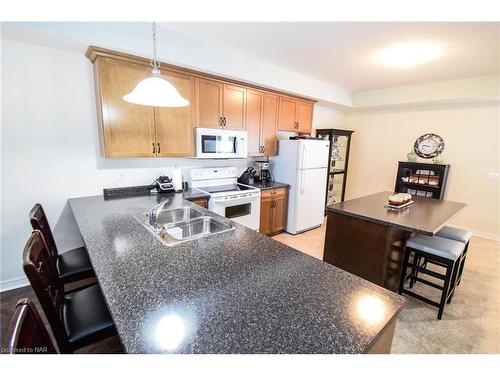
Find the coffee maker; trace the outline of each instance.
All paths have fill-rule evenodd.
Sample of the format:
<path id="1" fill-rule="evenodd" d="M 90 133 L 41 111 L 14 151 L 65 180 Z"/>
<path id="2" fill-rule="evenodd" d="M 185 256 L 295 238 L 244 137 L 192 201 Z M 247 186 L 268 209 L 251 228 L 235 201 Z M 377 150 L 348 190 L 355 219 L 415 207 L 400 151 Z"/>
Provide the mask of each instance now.
<path id="1" fill-rule="evenodd" d="M 266 182 L 271 180 L 271 175 L 269 165 L 269 161 L 256 161 L 256 166 L 257 172 L 255 176 L 256 179 L 261 182 Z"/>

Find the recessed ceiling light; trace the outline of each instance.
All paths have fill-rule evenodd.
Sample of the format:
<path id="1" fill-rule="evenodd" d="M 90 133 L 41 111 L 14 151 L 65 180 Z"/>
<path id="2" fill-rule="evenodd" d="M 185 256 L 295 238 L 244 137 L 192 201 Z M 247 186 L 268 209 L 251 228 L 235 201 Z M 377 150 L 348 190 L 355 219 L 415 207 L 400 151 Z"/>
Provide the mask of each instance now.
<path id="1" fill-rule="evenodd" d="M 439 44 L 427 42 L 408 42 L 404 43 L 397 43 L 375 54 L 375 59 L 384 64 L 390 66 L 402 68 L 408 68 L 425 63 L 442 55 L 443 51 L 442 47 Z"/>

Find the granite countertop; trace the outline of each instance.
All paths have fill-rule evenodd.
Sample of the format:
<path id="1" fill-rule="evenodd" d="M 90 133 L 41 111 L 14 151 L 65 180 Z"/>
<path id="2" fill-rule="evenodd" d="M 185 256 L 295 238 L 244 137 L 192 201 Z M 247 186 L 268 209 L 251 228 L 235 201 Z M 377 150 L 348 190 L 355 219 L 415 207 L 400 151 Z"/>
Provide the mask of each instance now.
<path id="1" fill-rule="evenodd" d="M 132 197 L 143 196 L 154 196 L 167 197 L 176 193 L 165 193 L 151 194 L 149 189 L 150 185 L 137 185 L 139 186 L 134 186 L 114 188 L 109 188 L 103 189 L 104 200 L 116 199 L 120 199 Z M 210 199 L 210 195 L 195 189 L 188 188 L 181 193 L 184 199 L 190 200 L 202 198 Z"/>
<path id="2" fill-rule="evenodd" d="M 467 206 L 463 203 L 415 196 L 411 198 L 416 202 L 408 207 L 400 210 L 393 210 L 383 207 L 388 201 L 388 197 L 395 193 L 386 191 L 338 203 L 326 207 L 327 210 L 332 212 L 365 220 L 384 225 L 391 225 L 406 230 L 432 236 L 444 226 L 446 222 Z"/>
<path id="3" fill-rule="evenodd" d="M 274 181 L 260 182 L 256 181 L 252 184 L 246 184 L 248 185 L 257 188 L 261 190 L 265 190 L 279 188 L 288 188 L 291 186 L 288 184 L 282 183 Z"/>
<path id="4" fill-rule="evenodd" d="M 84 240 L 100 286 L 126 352 L 135 353 L 359 353 L 367 352 L 386 327 L 395 319 L 404 302 L 404 298 L 353 275 L 197 206 L 183 199 L 182 194 L 171 194 L 106 200 L 101 196 L 70 199 L 69 202 Z M 168 207 L 193 206 L 209 215 L 234 224 L 235 230 L 169 247 L 164 246 L 135 219 L 163 200 Z"/>

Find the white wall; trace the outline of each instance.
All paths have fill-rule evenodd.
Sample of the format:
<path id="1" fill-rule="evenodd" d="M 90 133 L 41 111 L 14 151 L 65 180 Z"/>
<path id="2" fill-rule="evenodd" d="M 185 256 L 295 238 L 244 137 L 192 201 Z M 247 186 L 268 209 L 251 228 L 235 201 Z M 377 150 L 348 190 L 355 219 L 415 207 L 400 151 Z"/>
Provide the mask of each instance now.
<path id="1" fill-rule="evenodd" d="M 469 206 L 452 220 L 451 224 L 472 229 L 479 235 L 500 240 L 500 179 L 487 177 L 489 172 L 498 173 L 500 169 L 500 106 L 496 104 L 461 106 L 443 106 L 439 108 L 423 109 L 404 109 L 363 113 L 350 113 L 346 116 L 345 127 L 355 131 L 352 141 L 346 198 L 349 199 L 385 190 L 393 191 L 395 182 L 398 160 L 406 160 L 406 156 L 419 136 L 429 132 L 442 136 L 445 142 L 445 148 L 442 155 L 445 163 L 451 164 L 448 184 L 445 199 L 462 202 Z"/>
<path id="2" fill-rule="evenodd" d="M 355 109 L 361 109 L 364 107 L 370 107 L 390 105 L 407 104 L 411 103 L 415 105 L 422 103 L 426 104 L 438 102 L 444 103 L 463 102 L 468 101 L 472 102 L 483 101 L 499 101 L 500 95 L 500 75 L 484 76 L 445 81 L 430 82 L 419 84 L 359 92 L 353 94 L 353 98 Z"/>
<path id="3" fill-rule="evenodd" d="M 4 289 L 24 280 L 21 264 L 21 255 L 26 240 L 31 230 L 27 216 L 33 204 L 39 202 L 44 206 L 60 249 L 81 245 L 81 241 L 66 203 L 68 198 L 102 194 L 102 188 L 150 183 L 161 173 L 168 173 L 171 167 L 236 165 L 241 168 L 246 167 L 247 161 L 203 161 L 181 158 L 104 159 L 99 152 L 98 130 L 91 62 L 83 54 L 10 41 L 2 40 L 2 67 L 1 168 L 2 188 L 1 193 L 2 209 L 0 286 Z"/>
<path id="4" fill-rule="evenodd" d="M 351 92 L 342 88 L 268 62 L 244 54 L 219 43 L 210 43 L 179 33 L 160 25 L 157 30 L 159 59 L 166 62 L 252 83 L 321 100 L 327 103 L 352 106 Z M 71 50 L 83 54 L 90 44 L 130 53 L 150 58 L 151 54 L 151 24 L 143 22 L 33 22 L 29 23 L 2 23 L 3 38 Z"/>

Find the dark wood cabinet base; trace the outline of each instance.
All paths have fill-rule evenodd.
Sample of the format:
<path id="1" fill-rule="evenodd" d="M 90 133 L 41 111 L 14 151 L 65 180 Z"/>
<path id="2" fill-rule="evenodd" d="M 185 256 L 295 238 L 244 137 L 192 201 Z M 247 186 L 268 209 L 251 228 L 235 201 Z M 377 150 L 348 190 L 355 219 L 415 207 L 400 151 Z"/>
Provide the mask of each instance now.
<path id="1" fill-rule="evenodd" d="M 384 225 L 332 212 L 328 212 L 327 224 L 324 249 L 324 261 L 365 279 L 392 291 L 397 292 L 399 280 L 402 271 L 403 253 L 404 244 L 412 233 L 395 228 L 392 226 Z"/>

